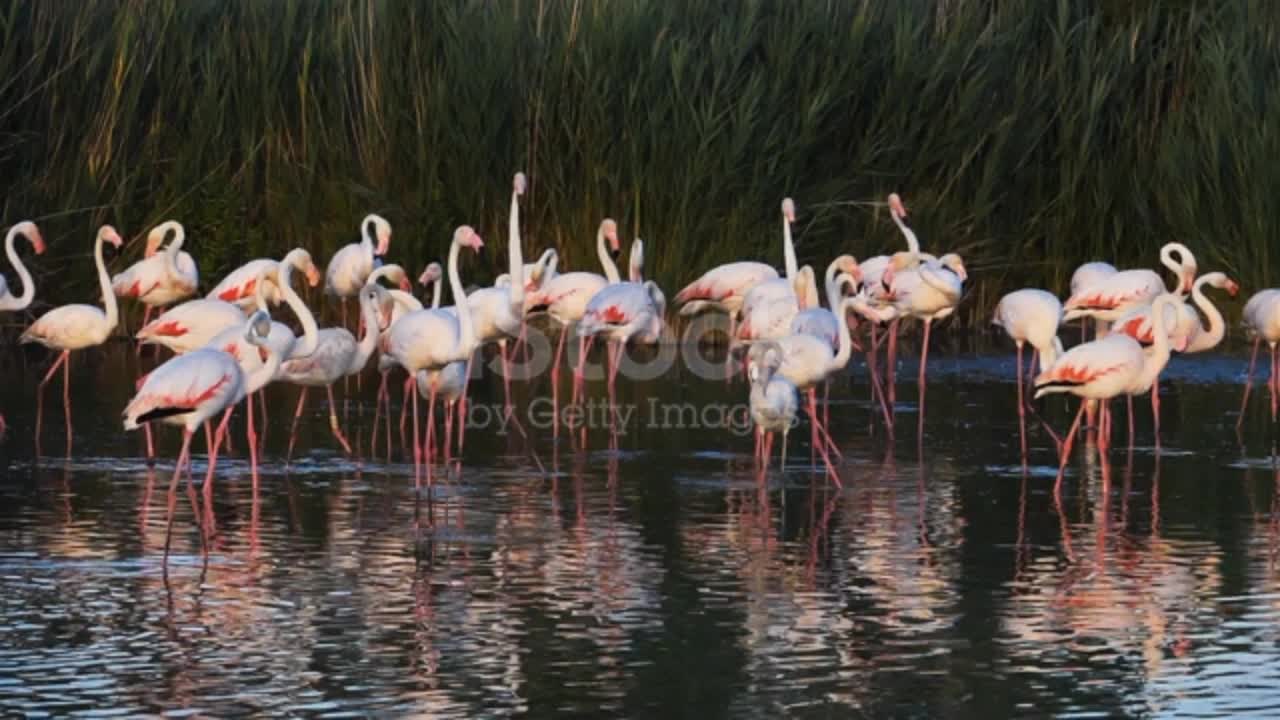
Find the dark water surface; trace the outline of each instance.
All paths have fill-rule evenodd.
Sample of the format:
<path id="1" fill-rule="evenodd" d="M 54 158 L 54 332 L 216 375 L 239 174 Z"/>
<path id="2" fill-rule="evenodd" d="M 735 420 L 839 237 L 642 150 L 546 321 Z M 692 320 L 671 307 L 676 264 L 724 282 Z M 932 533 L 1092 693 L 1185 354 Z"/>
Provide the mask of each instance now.
<path id="1" fill-rule="evenodd" d="M 472 717 L 510 715 L 806 717 L 1278 714 L 1280 708 L 1280 523 L 1263 397 L 1252 408 L 1243 450 L 1234 433 L 1242 354 L 1175 359 L 1165 388 L 1163 452 L 1154 452 L 1147 403 L 1139 403 L 1137 448 L 1126 453 L 1122 420 L 1108 468 L 1090 447 L 1077 453 L 1059 503 L 1052 494 L 1055 454 L 1044 432 L 1033 430 L 1031 466 L 1020 466 L 1011 354 L 970 351 L 944 339 L 934 354 L 926 436 L 917 448 L 913 363 L 901 368 L 899 439 L 892 447 L 869 429 L 870 407 L 860 364 L 832 391 L 832 426 L 844 453 L 841 492 L 810 471 L 806 427 L 791 436 L 792 469 L 760 490 L 751 467 L 751 438 L 720 427 L 689 427 L 727 413 L 687 415 L 683 427 L 649 427 L 654 402 L 703 409 L 744 403 L 746 386 L 701 380 L 679 369 L 646 383 L 619 380 L 620 401 L 639 409 L 613 451 L 606 432 L 592 431 L 586 450 L 530 426 L 532 442 L 479 427 L 468 435 L 463 467 L 420 494 L 401 456 L 356 464 L 335 453 L 322 404 L 313 395 L 293 469 L 282 462 L 296 389 L 273 388 L 261 487 L 254 496 L 238 418 L 234 453 L 219 465 L 206 555 L 189 495 L 181 493 L 167 579 L 162 572 L 166 494 L 178 434 L 162 431 L 162 463 L 151 471 L 141 458 L 140 436 L 123 434 L 118 419 L 137 370 L 123 346 L 75 358 L 75 452 L 65 461 L 58 388 L 49 396 L 44 459 L 32 460 L 33 389 L 41 369 L 8 358 L 1 398 L 12 428 L 0 452 L 0 709 L 34 714 L 107 714 Z M 368 455 L 373 382 L 348 407 L 349 431 Z M 519 389 L 521 417 L 547 391 L 546 379 Z M 1055 428 L 1066 426 L 1067 401 L 1038 402 Z M 485 380 L 475 386 L 479 406 L 501 401 L 501 388 Z M 194 474 L 203 477 L 202 439 Z"/>

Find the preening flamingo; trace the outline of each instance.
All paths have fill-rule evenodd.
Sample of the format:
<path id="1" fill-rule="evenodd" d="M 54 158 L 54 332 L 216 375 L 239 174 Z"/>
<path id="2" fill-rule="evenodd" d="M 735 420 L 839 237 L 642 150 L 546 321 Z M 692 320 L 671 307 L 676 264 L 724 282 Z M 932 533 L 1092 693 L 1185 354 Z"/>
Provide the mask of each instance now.
<path id="1" fill-rule="evenodd" d="M 472 292 L 468 297 L 475 335 L 479 347 L 496 342 L 499 348 L 506 404 L 510 408 L 510 359 L 508 353 L 508 340 L 519 336 L 523 327 L 526 283 L 508 281 L 506 285 L 483 288 Z M 514 174 L 509 217 L 508 252 L 508 278 L 523 275 L 524 267 L 519 226 L 519 197 L 525 193 L 526 179 L 523 172 Z"/>
<path id="2" fill-rule="evenodd" d="M 291 278 L 293 269 L 305 270 L 310 264 L 309 254 L 304 250 L 298 249 L 290 253 L 273 271 L 268 265 L 262 267 L 256 290 L 258 310 L 267 311 L 266 290 L 270 286 L 276 288 L 295 315 L 303 330 L 302 338 L 297 338 L 290 327 L 276 321 L 271 322 L 267 343 L 279 356 L 279 360 L 308 357 L 316 350 L 319 340 L 317 323 L 311 311 L 291 287 Z M 258 446 L 252 395 L 263 389 L 279 372 L 279 361 L 271 374 L 261 374 L 258 369 L 269 361 L 245 336 L 242 327 L 233 326 L 216 335 L 206 347 L 227 352 L 235 358 L 246 378 L 247 436 L 250 452 L 252 478 L 257 481 L 257 456 Z"/>
<path id="3" fill-rule="evenodd" d="M 277 375 L 278 379 L 301 386 L 290 435 L 287 458 L 291 458 L 296 439 L 298 423 L 304 407 L 308 388 L 324 386 L 328 395 L 330 429 L 348 456 L 353 452 L 341 428 L 337 416 L 332 386 L 337 380 L 362 371 L 373 353 L 381 330 L 386 327 L 390 314 L 390 298 L 385 289 L 375 284 L 369 284 L 358 294 L 362 318 L 362 335 L 358 341 L 345 327 L 327 328 L 319 331 L 314 352 L 304 357 L 292 357 L 282 364 Z"/>
<path id="4" fill-rule="evenodd" d="M 256 282 L 264 267 L 274 271 L 279 261 L 267 258 L 260 258 L 249 261 L 224 277 L 205 298 L 209 300 L 219 300 L 238 305 L 246 309 L 252 308 L 255 303 Z M 266 298 L 271 305 L 278 305 L 284 298 L 277 287 L 272 283 L 266 289 Z M 309 286 L 314 287 L 319 285 L 321 278 L 318 268 L 312 264 L 305 270 Z M 267 277 L 275 277 L 273 272 Z"/>
<path id="5" fill-rule="evenodd" d="M 203 488 L 206 501 L 211 499 L 218 450 L 234 407 L 246 394 L 247 378 L 231 354 L 219 350 L 203 348 L 168 360 L 149 374 L 123 412 L 125 430 L 134 430 L 147 423 L 158 421 L 182 427 L 183 441 L 169 489 L 164 560 L 168 558 L 178 479 L 190 461 L 190 441 L 197 428 L 204 424 L 209 461 Z M 267 350 L 268 359 L 256 373 L 266 378 L 273 374 L 281 359 L 269 344 L 270 318 L 265 312 L 258 311 L 248 320 L 245 335 L 250 344 Z M 210 433 L 208 420 L 222 414 L 215 436 Z"/>
<path id="6" fill-rule="evenodd" d="M 104 225 L 98 231 L 94 247 L 94 256 L 105 310 L 94 306 L 82 304 L 64 305 L 48 311 L 33 323 L 21 336 L 20 344 L 35 342 L 60 353 L 40 384 L 38 394 L 36 433 L 36 447 L 39 452 L 44 389 L 59 367 L 63 368 L 63 393 L 67 438 L 67 451 L 69 455 L 72 445 L 72 427 L 69 376 L 69 359 L 71 351 L 84 349 L 102 344 L 116 327 L 118 320 L 118 307 L 103 260 L 103 246 L 106 242 L 119 249 L 122 243 L 121 237 L 111 225 Z"/>
<path id="7" fill-rule="evenodd" d="M 613 400 L 616 377 L 625 347 L 628 342 L 651 344 L 658 342 L 663 328 L 666 303 L 665 297 L 655 282 L 642 280 L 643 252 L 643 241 L 637 238 L 632 245 L 630 260 L 631 281 L 607 285 L 592 297 L 578 326 L 579 335 L 587 338 L 586 348 L 580 356 L 576 375 L 581 376 L 587 353 L 594 338 L 600 336 L 609 344 L 608 359 L 608 390 Z"/>
<path id="8" fill-rule="evenodd" d="M 558 397 L 559 374 L 566 338 L 573 326 L 581 320 L 586 309 L 587 304 L 597 292 L 608 284 L 620 282 L 620 278 L 615 259 L 621 253 L 616 223 L 613 219 L 605 219 L 600 224 L 596 237 L 597 255 L 605 275 L 579 271 L 560 274 L 543 284 L 540 289 L 528 295 L 526 299 L 527 314 L 546 312 L 563 328 L 558 343 L 552 366 L 553 397 Z M 581 380 L 575 373 L 574 382 L 574 395 L 575 401 L 580 390 Z M 578 353 L 580 358 L 585 350 L 585 337 L 579 335 Z"/>
<path id="9" fill-rule="evenodd" d="M 751 415 L 755 425 L 755 460 L 767 471 L 770 462 L 773 439 L 779 431 L 782 435 L 780 470 L 785 471 L 789 430 L 795 425 L 799 401 L 796 387 L 778 373 L 783 361 L 783 351 L 777 343 L 768 341 L 752 345 L 748 352 L 748 375 L 751 385 L 749 400 Z"/>
<path id="10" fill-rule="evenodd" d="M 457 301 L 456 314 L 440 309 L 424 309 L 408 313 L 392 326 L 382 349 L 405 369 L 414 379 L 421 370 L 440 370 L 450 363 L 468 360 L 476 345 L 469 303 L 458 272 L 458 257 L 460 249 L 464 247 L 477 251 L 483 247 L 483 241 L 471 226 L 463 225 L 455 230 L 448 257 L 448 273 L 452 292 Z M 413 401 L 414 458 L 416 467 L 424 455 L 418 432 L 417 394 Z M 433 422 L 434 396 L 428 409 L 428 424 Z"/>
<path id="11" fill-rule="evenodd" d="M 42 254 L 45 249 L 45 244 L 36 225 L 29 220 L 13 225 L 5 236 L 5 250 L 7 258 L 17 273 L 22 284 L 22 292 L 20 296 L 13 296 L 4 278 L 0 275 L 0 311 L 10 311 L 14 312 L 24 310 L 29 306 L 34 298 L 34 285 L 31 275 L 18 256 L 15 247 L 15 240 L 20 235 L 28 241 L 37 255 Z M 0 413 L 0 440 L 5 435 L 6 423 L 4 416 Z"/>
<path id="12" fill-rule="evenodd" d="M 124 271 L 112 277 L 113 292 L 119 297 L 136 299 L 145 305 L 143 325 L 147 325 L 154 310 L 195 295 L 198 284 L 198 275 L 195 261 L 189 253 L 181 250 L 185 239 L 185 231 L 181 223 L 172 220 L 159 224 L 148 233 L 143 261 L 136 262 Z M 172 237 L 167 247 L 163 245 L 171 233 Z"/>
<path id="13" fill-rule="evenodd" d="M 1120 395 L 1139 394 L 1149 388 L 1168 361 L 1170 348 L 1167 334 L 1162 327 L 1150 352 L 1145 352 L 1139 343 L 1127 335 L 1115 333 L 1098 340 L 1080 344 L 1067 351 L 1035 378 L 1036 398 L 1055 393 L 1069 393 L 1082 398 L 1081 406 L 1061 447 L 1060 467 L 1055 488 L 1056 493 L 1061 484 L 1074 439 L 1086 406 L 1098 401 L 1107 402 Z M 1104 453 L 1110 442 L 1110 414 L 1104 412 L 1098 434 L 1099 447 Z M 1176 295 L 1163 294 L 1155 299 L 1154 308 L 1157 317 L 1164 317 L 1163 313 L 1177 302 Z"/>
<path id="14" fill-rule="evenodd" d="M 16 237 L 21 236 L 30 243 L 35 254 L 40 255 L 45 251 L 46 246 L 36 224 L 30 221 L 23 221 L 12 226 L 7 233 L 5 239 L 5 255 L 20 279 L 22 286 L 22 293 L 15 298 L 3 277 L 0 275 L 0 311 L 14 312 L 24 310 L 29 307 L 34 298 L 35 289 L 33 280 L 28 270 L 17 254 L 15 247 Z"/>
<path id="15" fill-rule="evenodd" d="M 217 335 L 228 328 L 242 326 L 245 316 L 243 308 L 247 305 L 238 294 L 247 290 L 250 307 L 256 296 L 258 278 L 263 277 L 269 280 L 280 277 L 280 262 L 304 271 L 310 284 L 315 285 L 319 278 L 319 272 L 307 251 L 297 247 L 281 260 L 253 260 L 235 271 L 237 285 L 222 294 L 236 299 L 230 300 L 204 298 L 187 301 L 166 311 L 137 332 L 134 337 L 144 344 L 160 344 L 179 354 L 205 346 Z M 269 282 L 264 295 L 268 302 L 278 304 L 287 296 L 273 282 Z M 253 275 L 245 278 L 244 273 L 251 270 Z"/>
<path id="16" fill-rule="evenodd" d="M 358 295 L 375 267 L 375 259 L 388 253 L 391 236 L 391 225 L 379 215 L 369 213 L 361 223 L 362 241 L 341 247 L 334 255 L 325 270 L 325 294 L 339 298 L 342 306 L 342 326 L 346 327 L 347 300 Z"/>
<path id="17" fill-rule="evenodd" d="M 1029 342 L 1033 348 L 1033 365 L 1038 361 L 1040 369 L 1053 365 L 1059 355 L 1063 353 L 1063 347 L 1056 333 L 1062 318 L 1062 305 L 1058 298 L 1047 291 L 1036 289 L 1023 289 L 1009 293 L 1002 297 L 996 307 L 992 323 L 1003 328 L 1016 345 L 1017 381 L 1017 395 L 1021 448 L 1024 459 L 1028 453 L 1025 420 L 1025 409 L 1023 370 L 1023 347 Z"/>
<path id="18" fill-rule="evenodd" d="M 1268 387 L 1271 400 L 1271 414 L 1273 425 L 1277 418 L 1277 409 L 1280 404 L 1280 376 L 1276 375 L 1280 367 L 1277 348 L 1280 343 L 1280 289 L 1264 289 L 1254 294 L 1249 300 L 1244 308 L 1242 320 L 1248 334 L 1253 336 L 1252 351 L 1241 404 L 1240 414 L 1237 423 L 1237 431 L 1242 427 L 1248 400 L 1259 347 L 1262 341 L 1268 342 L 1270 353 L 1271 371 L 1268 382 Z"/>

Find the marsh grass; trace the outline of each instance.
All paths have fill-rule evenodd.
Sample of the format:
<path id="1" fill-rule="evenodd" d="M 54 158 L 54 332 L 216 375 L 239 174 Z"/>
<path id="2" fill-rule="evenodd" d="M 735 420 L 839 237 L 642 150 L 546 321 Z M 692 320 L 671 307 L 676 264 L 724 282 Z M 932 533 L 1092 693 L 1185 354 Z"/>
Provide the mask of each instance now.
<path id="1" fill-rule="evenodd" d="M 801 260 L 820 264 L 842 251 L 865 257 L 902 246 L 879 201 L 893 189 L 903 193 L 925 247 L 964 252 L 975 281 L 962 319 L 984 322 L 999 293 L 1024 285 L 1061 290 L 1076 263 L 1106 257 L 1126 266 L 1154 266 L 1158 245 L 1174 238 L 1195 248 L 1205 269 L 1225 269 L 1251 290 L 1275 280 L 1280 133 L 1275 107 L 1280 6 L 1254 0 L 1192 1 L 951 0 L 742 2 L 633 0 L 374 0 L 370 2 L 143 0 L 64 3 L 0 1 L 0 163 L 7 182 L 5 222 L 35 216 L 51 241 L 50 257 L 39 259 L 43 299 L 92 298 L 87 252 L 96 223 L 113 222 L 133 237 L 167 216 L 182 219 L 206 284 L 243 260 L 304 244 L 321 259 L 355 237 L 359 217 L 376 210 L 394 223 L 392 258 L 414 268 L 442 254 L 452 226 L 469 221 L 491 242 L 468 273 L 478 284 L 503 271 L 505 206 L 511 172 L 525 168 L 532 183 L 525 216 L 527 252 L 555 244 L 566 267 L 594 267 L 593 230 L 604 215 L 650 242 L 649 271 L 670 292 L 715 263 L 753 257 L 780 264 L 777 204 L 787 194 L 799 201 Z"/>

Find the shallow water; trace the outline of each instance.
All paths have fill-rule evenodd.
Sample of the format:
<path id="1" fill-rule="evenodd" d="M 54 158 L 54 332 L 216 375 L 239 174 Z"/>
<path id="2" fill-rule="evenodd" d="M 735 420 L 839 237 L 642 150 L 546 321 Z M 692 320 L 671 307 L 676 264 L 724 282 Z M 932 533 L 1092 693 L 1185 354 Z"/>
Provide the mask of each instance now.
<path id="1" fill-rule="evenodd" d="M 586 449 L 535 426 L 501 436 L 491 426 L 469 432 L 462 469 L 433 473 L 434 487 L 415 491 L 413 468 L 399 457 L 353 463 L 335 452 L 322 404 L 313 396 L 292 468 L 283 459 L 295 389 L 273 389 L 260 489 L 252 491 L 239 421 L 232 454 L 221 460 L 211 509 L 181 489 L 167 576 L 162 565 L 167 488 L 177 432 L 162 431 L 160 465 L 148 469 L 139 437 L 120 432 L 118 418 L 138 370 L 120 346 L 74 361 L 75 446 L 66 460 L 57 389 L 46 408 L 44 458 L 32 458 L 33 388 L 40 371 L 10 358 L 1 395 L 9 419 L 0 510 L 0 709 L 32 713 L 341 716 L 380 713 L 456 717 L 563 714 L 737 717 L 1275 714 L 1280 707 L 1280 499 L 1261 397 L 1253 406 L 1243 449 L 1234 432 L 1242 353 L 1175 359 L 1165 384 L 1163 450 L 1154 451 L 1147 403 L 1139 403 L 1137 448 L 1126 452 L 1123 421 L 1108 465 L 1089 447 L 1076 453 L 1059 500 L 1052 492 L 1056 463 L 1051 441 L 1033 427 L 1030 465 L 1020 464 L 1011 353 L 978 351 L 944 337 L 932 357 L 925 438 L 916 443 L 914 364 L 900 369 L 899 436 L 892 446 L 870 426 L 871 408 L 860 364 L 831 393 L 833 432 L 844 453 L 839 491 L 810 469 L 806 427 L 791 435 L 791 468 L 761 489 L 751 465 L 751 438 L 714 425 L 747 391 L 676 370 L 648 383 L 619 380 L 620 403 L 639 407 L 613 450 L 606 430 L 591 430 Z M 345 408 L 352 440 L 368 456 L 373 380 Z M 546 379 L 518 388 L 518 415 L 532 426 L 548 390 Z M 1056 429 L 1070 420 L 1065 399 L 1036 403 Z M 501 384 L 477 382 L 476 405 L 501 404 Z M 203 442 L 198 440 L 195 479 L 203 478 Z M 197 516 L 212 535 L 204 545 Z"/>

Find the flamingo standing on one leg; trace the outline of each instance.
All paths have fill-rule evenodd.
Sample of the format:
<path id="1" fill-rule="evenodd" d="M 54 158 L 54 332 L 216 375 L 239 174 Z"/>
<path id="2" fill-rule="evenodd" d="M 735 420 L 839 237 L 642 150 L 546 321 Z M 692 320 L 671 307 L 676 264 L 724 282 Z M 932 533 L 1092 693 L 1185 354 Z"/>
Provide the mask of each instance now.
<path id="1" fill-rule="evenodd" d="M 795 423 L 799 403 L 797 389 L 790 381 L 778 374 L 783 361 L 782 348 L 774 342 L 764 342 L 753 345 L 748 352 L 748 374 L 751 381 L 750 402 L 750 411 L 756 427 L 755 462 L 762 463 L 766 472 L 769 465 L 774 434 L 779 431 L 782 435 L 780 470 L 785 472 L 788 434 Z"/>
<path id="2" fill-rule="evenodd" d="M 190 445 L 193 434 L 201 425 L 205 426 L 209 460 L 203 490 L 207 502 L 211 497 L 218 450 L 234 405 L 246 394 L 246 377 L 234 358 L 226 352 L 205 348 L 172 358 L 150 373 L 124 411 L 124 429 L 130 431 L 150 422 L 159 421 L 183 427 L 183 441 L 169 489 L 164 559 L 167 564 L 178 480 L 190 460 Z M 257 372 L 267 377 L 274 373 L 281 359 L 268 342 L 271 324 L 269 315 L 258 311 L 247 321 L 246 338 L 251 344 L 267 350 L 268 360 Z M 215 438 L 210 434 L 208 421 L 221 414 Z"/>
<path id="3" fill-rule="evenodd" d="M 286 458 L 291 458 L 296 439 L 298 422 L 304 407 L 308 387 L 324 387 L 328 395 L 330 429 L 348 456 L 353 452 L 341 428 L 337 416 L 332 386 L 337 380 L 362 371 L 373 353 L 381 330 L 385 327 L 390 314 L 390 300 L 386 290 L 379 285 L 371 284 L 361 290 L 359 297 L 363 325 L 361 338 L 357 341 L 346 328 L 326 328 L 319 332 L 314 352 L 305 357 L 292 358 L 283 363 L 277 375 L 279 379 L 301 386 Z"/>
<path id="4" fill-rule="evenodd" d="M 34 298 L 35 289 L 31 275 L 17 254 L 15 247 L 16 238 L 21 235 L 31 244 L 34 252 L 38 255 L 45 251 L 45 244 L 35 223 L 28 221 L 23 221 L 12 226 L 6 235 L 5 242 L 5 254 L 17 273 L 22 284 L 22 294 L 15 297 L 11 292 L 2 276 L 0 276 L 0 311 L 16 312 L 24 310 L 29 307 Z M 5 436 L 6 424 L 3 414 L 0 414 L 0 440 Z"/>
<path id="5" fill-rule="evenodd" d="M 194 258 L 188 253 L 181 250 L 185 239 L 185 230 L 179 222 L 171 220 L 158 225 L 148 233 L 143 260 L 135 263 L 124 271 L 112 277 L 113 292 L 120 298 L 135 298 L 144 304 L 145 310 L 142 325 L 148 324 L 152 313 L 157 309 L 185 299 L 195 294 L 198 284 L 198 274 Z M 173 239 L 161 250 L 171 233 Z"/>
<path id="6" fill-rule="evenodd" d="M 1266 341 L 1269 345 L 1271 372 L 1268 382 L 1271 400 L 1271 414 L 1273 425 L 1277 418 L 1278 398 L 1280 394 L 1280 378 L 1277 374 L 1278 367 L 1277 350 L 1280 345 L 1280 289 L 1265 289 L 1254 294 L 1245 305 L 1242 319 L 1248 333 L 1253 336 L 1251 358 L 1249 363 L 1237 426 L 1238 433 L 1242 428 L 1258 352 L 1261 342 Z"/>
<path id="7" fill-rule="evenodd" d="M 1056 333 L 1062 317 L 1062 306 L 1057 297 L 1047 291 L 1036 289 L 1022 289 L 1004 295 L 997 305 L 992 323 L 1003 328 L 1016 345 L 1018 414 L 1022 457 L 1026 459 L 1028 452 L 1026 431 L 1023 368 L 1023 349 L 1026 342 L 1033 346 L 1033 364 L 1037 359 L 1041 369 L 1051 366 L 1064 349 Z"/>
<path id="8" fill-rule="evenodd" d="M 469 303 L 458 272 L 458 257 L 460 249 L 464 247 L 477 251 L 483 247 L 483 241 L 471 226 L 462 225 L 455 230 L 448 257 L 448 273 L 452 292 L 457 300 L 456 314 L 439 309 L 424 309 L 409 313 L 394 324 L 384 344 L 383 350 L 415 377 L 420 370 L 440 370 L 450 363 L 467 360 L 475 348 L 475 338 Z M 424 457 L 418 430 L 417 397 L 415 394 L 413 412 L 415 469 Z M 433 423 L 434 396 L 429 403 L 428 423 Z"/>
<path id="9" fill-rule="evenodd" d="M 369 275 L 374 271 L 376 258 L 384 256 L 388 252 L 391 235 L 391 228 L 389 223 L 379 215 L 369 214 L 361 223 L 362 241 L 341 247 L 334 255 L 325 270 L 325 294 L 339 298 L 342 306 L 342 328 L 347 326 L 347 300 L 358 295 L 365 284 Z"/>
<path id="10" fill-rule="evenodd" d="M 116 327 L 118 320 L 118 307 L 103 260 L 103 244 L 108 243 L 117 248 L 122 245 L 122 238 L 112 226 L 104 225 L 99 229 L 95 242 L 94 256 L 105 310 L 91 305 L 78 304 L 61 306 L 46 312 L 21 335 L 20 344 L 34 342 L 61 352 L 40 384 L 37 407 L 36 448 L 39 453 L 43 398 L 44 389 L 59 367 L 63 368 L 63 392 L 68 455 L 72 446 L 72 423 L 69 378 L 69 359 L 71 351 L 84 349 L 102 344 Z"/>
<path id="11" fill-rule="evenodd" d="M 1054 492 L 1059 492 L 1076 433 L 1087 405 L 1097 401 L 1107 402 L 1116 396 L 1141 393 L 1150 386 L 1167 363 L 1170 349 L 1166 328 L 1162 326 L 1150 354 L 1146 353 L 1138 342 L 1129 336 L 1118 333 L 1072 347 L 1035 378 L 1036 398 L 1053 393 L 1070 393 L 1082 398 L 1081 406 L 1061 447 L 1060 465 Z M 1103 413 L 1098 435 L 1099 448 L 1104 453 L 1110 444 L 1110 423 L 1107 413 Z M 1175 295 L 1165 294 L 1157 298 L 1154 304 L 1155 315 L 1162 318 L 1165 310 L 1177 302 Z"/>
<path id="12" fill-rule="evenodd" d="M 598 229 L 596 239 L 597 254 L 605 275 L 579 271 L 560 274 L 548 281 L 537 291 L 528 295 L 526 299 L 526 315 L 545 311 L 563 327 L 552 366 L 553 401 L 558 404 L 559 373 L 566 339 L 572 328 L 582 319 L 588 303 L 599 290 L 609 284 L 620 282 L 620 276 L 615 260 L 620 251 L 616 222 L 611 219 L 604 219 Z M 581 387 L 582 378 L 574 374 L 573 399 L 576 404 Z M 585 353 L 585 337 L 579 335 L 579 357 Z M 558 422 L 555 427 L 558 433 Z"/>

